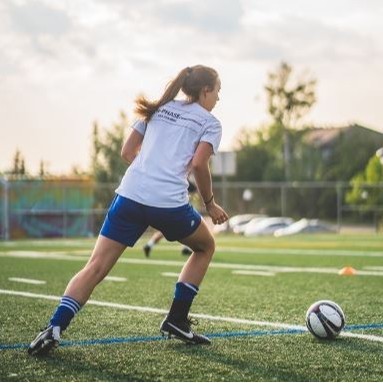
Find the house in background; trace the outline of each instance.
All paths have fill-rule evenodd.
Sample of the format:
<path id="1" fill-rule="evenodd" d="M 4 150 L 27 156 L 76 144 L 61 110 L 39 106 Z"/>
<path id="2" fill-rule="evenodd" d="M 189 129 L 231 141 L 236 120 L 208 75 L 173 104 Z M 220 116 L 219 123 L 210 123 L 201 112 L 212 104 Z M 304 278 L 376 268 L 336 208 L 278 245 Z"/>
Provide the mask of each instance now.
<path id="1" fill-rule="evenodd" d="M 302 139 L 307 151 L 307 172 L 313 180 L 330 181 L 348 181 L 357 173 L 363 171 L 369 160 L 376 152 L 379 148 L 383 147 L 383 133 L 355 124 L 346 127 L 330 128 L 315 128 L 307 130 L 303 135 Z"/>

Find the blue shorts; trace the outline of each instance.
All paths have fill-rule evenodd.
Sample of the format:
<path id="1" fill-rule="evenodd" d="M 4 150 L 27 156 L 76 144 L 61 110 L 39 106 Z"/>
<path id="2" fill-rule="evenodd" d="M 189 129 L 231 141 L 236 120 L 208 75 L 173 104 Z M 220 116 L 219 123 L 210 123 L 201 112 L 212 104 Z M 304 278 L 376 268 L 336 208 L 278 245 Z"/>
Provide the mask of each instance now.
<path id="1" fill-rule="evenodd" d="M 162 232 L 166 239 L 170 241 L 182 240 L 192 234 L 198 227 L 201 221 L 201 215 L 189 204 L 174 208 L 160 208 L 147 206 L 121 196 L 117 194 L 111 203 L 100 232 L 104 236 L 133 248 L 136 242 L 146 230 L 150 226 Z"/>

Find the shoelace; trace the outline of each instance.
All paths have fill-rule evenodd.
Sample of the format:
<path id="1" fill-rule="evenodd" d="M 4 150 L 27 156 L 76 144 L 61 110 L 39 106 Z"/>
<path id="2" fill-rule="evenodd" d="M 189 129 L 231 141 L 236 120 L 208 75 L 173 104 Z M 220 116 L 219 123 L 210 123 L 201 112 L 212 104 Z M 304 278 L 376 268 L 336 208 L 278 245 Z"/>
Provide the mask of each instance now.
<path id="1" fill-rule="evenodd" d="M 189 326 L 193 325 L 194 326 L 198 326 L 199 322 L 198 319 L 194 318 L 189 316 L 186 320 L 186 322 L 188 325 Z"/>

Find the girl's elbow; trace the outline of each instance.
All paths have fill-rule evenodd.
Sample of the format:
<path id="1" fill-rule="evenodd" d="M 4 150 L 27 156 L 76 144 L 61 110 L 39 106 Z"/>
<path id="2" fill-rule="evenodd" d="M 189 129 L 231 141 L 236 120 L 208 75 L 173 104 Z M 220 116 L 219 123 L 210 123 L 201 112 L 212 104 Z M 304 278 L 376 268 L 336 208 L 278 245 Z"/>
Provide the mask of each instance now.
<path id="1" fill-rule="evenodd" d="M 127 152 L 123 150 L 121 152 L 121 158 L 125 161 L 130 164 L 133 160 L 134 158 L 135 157 L 131 155 Z"/>
<path id="2" fill-rule="evenodd" d="M 192 164 L 192 170 L 193 172 L 197 172 L 201 171 L 206 168 L 206 164 L 202 163 L 204 162 L 198 161 L 193 161 Z"/>
<path id="3" fill-rule="evenodd" d="M 127 153 L 123 150 L 122 149 L 120 155 L 123 160 L 127 160 Z"/>

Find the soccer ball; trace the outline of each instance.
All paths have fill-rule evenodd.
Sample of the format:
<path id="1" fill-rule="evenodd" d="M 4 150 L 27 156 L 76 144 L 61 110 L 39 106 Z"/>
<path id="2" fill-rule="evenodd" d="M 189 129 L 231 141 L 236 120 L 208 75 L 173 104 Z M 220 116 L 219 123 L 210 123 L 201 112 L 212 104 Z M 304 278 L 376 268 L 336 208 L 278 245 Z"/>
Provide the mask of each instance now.
<path id="1" fill-rule="evenodd" d="M 322 339 L 332 339 L 336 338 L 345 326 L 345 316 L 340 306 L 334 302 L 327 300 L 322 300 L 317 302 L 316 302 L 310 306 L 306 314 L 306 324 L 309 331 L 316 337 Z"/>

